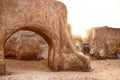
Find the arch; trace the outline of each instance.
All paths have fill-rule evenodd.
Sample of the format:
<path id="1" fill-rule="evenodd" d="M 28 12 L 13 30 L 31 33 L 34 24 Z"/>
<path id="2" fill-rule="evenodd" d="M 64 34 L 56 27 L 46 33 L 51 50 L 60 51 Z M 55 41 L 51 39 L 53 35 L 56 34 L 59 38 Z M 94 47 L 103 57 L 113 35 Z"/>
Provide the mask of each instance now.
<path id="1" fill-rule="evenodd" d="M 46 33 L 46 30 L 44 29 L 42 29 L 37 26 L 38 27 L 34 26 L 21 26 L 23 27 L 19 27 L 19 29 L 13 29 L 9 31 L 11 32 L 8 32 L 4 41 L 4 44 L 3 45 L 5 50 L 5 44 L 8 39 L 15 33 L 21 30 L 33 31 L 34 32 L 38 34 L 44 38 L 47 43 L 49 47 L 48 56 L 48 67 L 51 67 L 49 68 L 54 69 L 54 61 L 53 63 L 54 59 L 54 54 L 55 54 L 53 50 L 54 50 L 54 46 L 53 48 L 54 44 L 54 43 L 50 35 Z M 49 32 L 48 31 L 48 33 L 49 33 Z"/>

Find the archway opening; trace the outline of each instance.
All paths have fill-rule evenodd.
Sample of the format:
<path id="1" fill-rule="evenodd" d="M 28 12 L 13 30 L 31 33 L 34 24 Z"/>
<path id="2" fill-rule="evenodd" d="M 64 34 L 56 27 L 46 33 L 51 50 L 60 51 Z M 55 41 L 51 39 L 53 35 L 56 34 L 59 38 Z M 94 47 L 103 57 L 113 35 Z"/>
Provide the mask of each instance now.
<path id="1" fill-rule="evenodd" d="M 41 32 L 32 30 L 33 31 L 24 29 L 23 30 L 19 30 L 12 34 L 5 42 L 5 47 L 4 45 L 5 53 L 6 63 L 7 63 L 6 65 L 7 71 L 14 73 L 14 72 L 16 73 L 20 73 L 26 71 L 39 71 L 37 70 L 42 71 L 49 71 L 50 69 L 48 67 L 49 59 L 48 61 L 49 55 L 50 52 L 51 54 L 52 46 L 52 42 L 49 38 L 48 36 Z"/>
<path id="2" fill-rule="evenodd" d="M 22 60 L 34 60 L 47 59 L 48 57 L 48 51 L 49 47 L 47 42 L 45 41 L 43 37 L 38 34 L 35 33 L 30 31 L 22 30 L 20 31 L 19 31 L 15 33 L 9 38 L 5 44 L 5 56 L 6 58 L 10 58 Z"/>

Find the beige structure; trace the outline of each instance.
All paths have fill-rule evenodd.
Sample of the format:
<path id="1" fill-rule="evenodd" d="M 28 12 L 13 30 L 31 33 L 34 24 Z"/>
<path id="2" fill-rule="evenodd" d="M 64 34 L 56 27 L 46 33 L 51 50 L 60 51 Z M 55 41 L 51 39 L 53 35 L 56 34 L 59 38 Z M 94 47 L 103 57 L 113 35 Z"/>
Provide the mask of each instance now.
<path id="1" fill-rule="evenodd" d="M 39 34 L 45 39 L 49 46 L 48 59 L 48 66 L 53 70 L 79 70 L 88 71 L 90 68 L 90 62 L 89 58 L 81 54 L 75 50 L 69 35 L 67 19 L 67 12 L 66 7 L 63 3 L 53 0 L 0 0 L 0 74 L 5 74 L 6 66 L 5 68 L 4 53 L 4 47 L 5 43 L 9 37 L 19 30 L 26 30 L 33 31 Z"/>
<path id="2" fill-rule="evenodd" d="M 72 35 L 72 40 L 74 45 L 76 49 L 77 50 L 83 52 L 83 41 L 81 36 L 79 35 Z"/>
<path id="3" fill-rule="evenodd" d="M 119 52 L 120 52 L 119 50 L 120 46 L 119 47 L 120 37 L 120 29 L 118 28 L 110 28 L 106 26 L 102 27 L 97 27 L 89 29 L 87 33 L 87 39 L 90 45 L 91 50 L 91 54 L 94 54 L 96 58 L 103 57 L 107 56 L 105 55 L 115 54 Z"/>

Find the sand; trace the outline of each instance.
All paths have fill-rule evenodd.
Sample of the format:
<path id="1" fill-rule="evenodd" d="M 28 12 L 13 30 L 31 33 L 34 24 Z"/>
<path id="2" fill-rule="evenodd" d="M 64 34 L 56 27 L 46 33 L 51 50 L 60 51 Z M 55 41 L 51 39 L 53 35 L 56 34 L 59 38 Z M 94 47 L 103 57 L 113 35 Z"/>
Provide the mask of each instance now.
<path id="1" fill-rule="evenodd" d="M 7 72 L 8 72 L 12 75 L 3 75 L 5 76 L 1 75 L 0 78 L 0 80 L 120 80 L 120 60 L 93 60 L 91 61 L 91 65 L 93 69 L 93 71 L 92 72 L 88 72 L 72 71 L 65 71 L 55 72 L 50 70 L 47 66 L 47 60 L 35 61 L 26 61 L 16 60 L 6 59 L 7 65 L 6 64 L 7 68 Z"/>

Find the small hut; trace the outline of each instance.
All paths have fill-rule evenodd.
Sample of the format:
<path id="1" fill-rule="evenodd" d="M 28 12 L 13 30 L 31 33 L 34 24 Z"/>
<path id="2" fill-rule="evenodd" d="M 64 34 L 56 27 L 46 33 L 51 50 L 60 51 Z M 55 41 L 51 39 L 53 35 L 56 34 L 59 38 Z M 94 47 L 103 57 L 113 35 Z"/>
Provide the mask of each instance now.
<path id="1" fill-rule="evenodd" d="M 90 52 L 92 55 L 93 53 L 96 58 L 108 57 L 112 56 L 113 57 L 118 53 L 120 52 L 119 50 L 120 46 L 119 44 L 120 42 L 120 29 L 118 28 L 112 28 L 106 26 L 102 27 L 96 27 L 92 28 L 87 31 L 87 39 L 90 45 Z"/>

